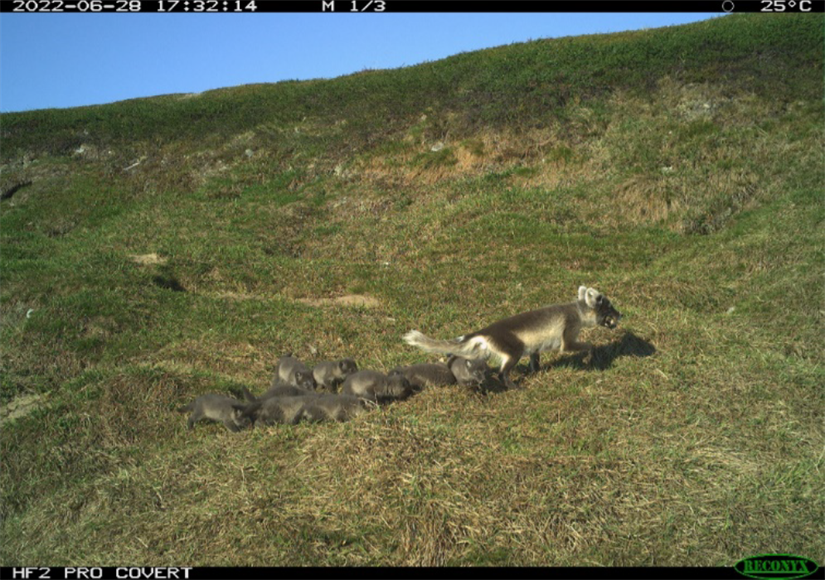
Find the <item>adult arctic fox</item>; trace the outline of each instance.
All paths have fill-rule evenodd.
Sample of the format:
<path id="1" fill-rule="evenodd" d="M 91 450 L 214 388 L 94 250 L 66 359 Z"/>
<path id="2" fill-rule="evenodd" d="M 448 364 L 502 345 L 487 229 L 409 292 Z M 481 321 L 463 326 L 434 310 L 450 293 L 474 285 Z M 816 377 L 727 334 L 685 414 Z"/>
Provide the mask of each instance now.
<path id="1" fill-rule="evenodd" d="M 432 353 L 455 355 L 473 359 L 486 359 L 493 355 L 502 360 L 498 376 L 507 388 L 519 388 L 509 377 L 509 372 L 523 356 L 530 356 L 530 370 L 534 372 L 539 369 L 539 352 L 551 349 L 558 349 L 562 352 L 591 350 L 592 344 L 577 341 L 580 330 L 600 325 L 612 329 L 618 325 L 621 315 L 611 304 L 609 299 L 596 289 L 579 286 L 578 299 L 570 303 L 553 305 L 512 316 L 454 340 L 439 340 L 428 337 L 414 329 L 403 336 L 407 343 Z"/>

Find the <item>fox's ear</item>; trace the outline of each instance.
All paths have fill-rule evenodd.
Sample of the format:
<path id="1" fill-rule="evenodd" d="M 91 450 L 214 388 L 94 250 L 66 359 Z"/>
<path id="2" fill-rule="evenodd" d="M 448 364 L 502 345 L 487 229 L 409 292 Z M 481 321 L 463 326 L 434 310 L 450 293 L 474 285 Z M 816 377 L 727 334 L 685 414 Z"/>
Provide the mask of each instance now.
<path id="1" fill-rule="evenodd" d="M 251 402 L 245 405 L 233 405 L 233 413 L 236 413 L 239 417 L 243 416 L 247 416 L 255 420 L 257 414 L 261 407 L 261 401 L 254 401 L 256 402 Z"/>
<path id="2" fill-rule="evenodd" d="M 586 293 L 588 288 L 584 286 L 580 286 L 578 290 L 578 300 L 581 301 L 585 300 Z"/>
<path id="3" fill-rule="evenodd" d="M 594 309 L 599 303 L 598 299 L 600 298 L 601 294 L 599 291 L 593 288 L 588 288 L 586 291 L 586 295 L 585 300 L 588 306 Z"/>

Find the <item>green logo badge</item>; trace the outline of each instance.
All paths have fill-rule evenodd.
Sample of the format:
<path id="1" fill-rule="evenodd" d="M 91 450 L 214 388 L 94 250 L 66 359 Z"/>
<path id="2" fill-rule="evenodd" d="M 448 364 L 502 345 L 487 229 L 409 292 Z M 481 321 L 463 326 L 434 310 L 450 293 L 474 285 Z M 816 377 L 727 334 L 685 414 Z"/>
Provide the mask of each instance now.
<path id="1" fill-rule="evenodd" d="M 806 577 L 814 573 L 819 567 L 817 563 L 807 558 L 790 554 L 763 554 L 746 558 L 733 565 L 736 571 L 745 576 L 758 579 L 776 579 L 787 580 Z"/>

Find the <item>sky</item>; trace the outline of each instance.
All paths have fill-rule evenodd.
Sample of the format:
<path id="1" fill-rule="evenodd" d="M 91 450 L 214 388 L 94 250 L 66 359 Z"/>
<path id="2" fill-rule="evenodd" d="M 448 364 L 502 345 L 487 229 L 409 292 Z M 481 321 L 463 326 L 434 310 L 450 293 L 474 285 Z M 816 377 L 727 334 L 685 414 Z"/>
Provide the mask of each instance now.
<path id="1" fill-rule="evenodd" d="M 336 77 L 369 69 L 390 69 L 438 60 L 459 53 L 536 39 L 662 27 L 708 19 L 715 14 L 497 13 L 403 13 L 364 14 L 318 13 L 196 14 L 107 14 L 0 14 L 0 113 L 49 108 L 65 108 L 175 93 L 191 93 L 246 84 Z"/>

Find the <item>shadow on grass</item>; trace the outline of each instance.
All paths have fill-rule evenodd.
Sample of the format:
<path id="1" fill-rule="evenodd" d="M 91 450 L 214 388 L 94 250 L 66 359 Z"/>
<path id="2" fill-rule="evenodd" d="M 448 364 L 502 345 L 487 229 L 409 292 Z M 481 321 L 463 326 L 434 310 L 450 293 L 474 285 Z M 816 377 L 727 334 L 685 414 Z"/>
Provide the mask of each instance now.
<path id="1" fill-rule="evenodd" d="M 656 353 L 656 349 L 652 343 L 635 335 L 631 332 L 625 332 L 620 339 L 594 348 L 589 356 L 585 353 L 578 353 L 568 356 L 564 356 L 547 364 L 541 365 L 541 371 L 564 367 L 588 371 L 603 371 L 609 369 L 617 358 L 624 357 L 649 357 Z M 508 390 L 498 378 L 496 369 L 491 368 L 481 388 L 482 393 L 494 393 L 503 392 Z M 512 377 L 519 385 L 530 372 L 527 364 L 521 364 L 514 369 L 515 373 L 510 372 Z M 521 373 L 521 378 L 517 375 Z"/>
<path id="2" fill-rule="evenodd" d="M 575 369 L 603 371 L 609 369 L 617 358 L 624 357 L 648 357 L 654 355 L 656 350 L 652 343 L 637 336 L 631 332 L 625 332 L 619 340 L 595 347 L 589 361 L 586 361 L 587 353 L 580 353 L 573 356 L 562 358 L 547 365 L 543 368 L 570 367 Z"/>

